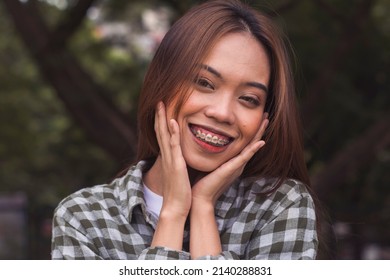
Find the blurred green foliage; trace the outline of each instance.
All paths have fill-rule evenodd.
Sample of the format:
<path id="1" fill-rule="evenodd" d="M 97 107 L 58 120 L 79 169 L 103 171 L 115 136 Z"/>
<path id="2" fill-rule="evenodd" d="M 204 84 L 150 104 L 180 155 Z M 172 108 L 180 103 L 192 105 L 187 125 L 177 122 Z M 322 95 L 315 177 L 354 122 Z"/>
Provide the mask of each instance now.
<path id="1" fill-rule="evenodd" d="M 324 1 L 279 1 L 252 1 L 254 6 L 265 7 L 282 25 L 291 41 L 296 55 L 297 67 L 298 94 L 301 106 L 314 88 L 321 97 L 320 106 L 315 105 L 315 113 L 305 123 L 306 150 L 308 165 L 312 174 L 324 170 L 335 155 L 361 136 L 363 132 L 389 113 L 390 71 L 390 2 L 385 0 L 375 0 L 363 24 L 359 27 L 356 16 L 357 8 L 363 0 L 351 1 L 334 0 Z M 87 137 L 85 133 L 70 115 L 55 92 L 42 77 L 35 63 L 28 54 L 26 46 L 22 43 L 4 6 L 0 6 L 0 193 L 22 191 L 27 193 L 32 209 L 43 207 L 55 207 L 60 199 L 79 188 L 109 181 L 122 167 Z M 388 146 L 376 154 L 376 159 L 354 172 L 346 175 L 342 186 L 330 186 L 331 191 L 326 206 L 333 220 L 360 225 L 359 235 L 364 241 L 390 246 L 390 178 L 389 174 L 390 153 Z M 97 84 L 109 89 L 107 97 L 123 112 L 131 118 L 135 118 L 137 97 L 149 59 L 142 56 L 135 46 L 118 47 L 118 42 L 102 39 L 95 22 L 87 17 L 67 45 Z M 142 22 L 142 13 L 145 9 L 163 5 L 171 8 L 172 21 L 198 1 L 97 1 L 102 20 L 108 23 L 117 22 L 128 24 L 138 35 L 145 31 Z M 39 0 L 39 6 L 49 26 L 54 26 L 67 11 Z M 318 87 L 312 86 L 329 70 L 329 77 Z M 336 51 L 345 41 L 347 49 L 338 57 Z"/>
<path id="2" fill-rule="evenodd" d="M 73 121 L 68 114 L 61 101 L 42 78 L 37 68 L 14 30 L 13 25 L 1 4 L 0 7 L 0 87 L 0 191 L 5 192 L 14 192 L 20 190 L 28 193 L 32 204 L 39 203 L 50 205 L 56 205 L 61 198 L 83 185 L 87 185 L 108 180 L 116 171 L 115 163 L 97 146 L 89 142 L 81 129 Z"/>

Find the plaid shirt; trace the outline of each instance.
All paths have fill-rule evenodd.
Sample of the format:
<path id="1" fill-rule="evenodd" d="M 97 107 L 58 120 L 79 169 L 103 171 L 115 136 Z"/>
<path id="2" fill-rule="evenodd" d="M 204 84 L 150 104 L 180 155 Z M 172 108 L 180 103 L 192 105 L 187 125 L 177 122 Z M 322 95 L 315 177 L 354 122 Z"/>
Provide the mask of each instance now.
<path id="1" fill-rule="evenodd" d="M 55 211 L 53 222 L 52 249 L 52 259 L 152 259 L 156 260 L 177 259 L 190 260 L 189 245 L 189 222 L 185 226 L 182 252 L 163 247 L 150 247 L 158 219 L 147 211 L 143 194 L 142 172 L 145 162 L 141 161 L 130 169 L 126 175 L 113 181 L 112 183 L 79 190 L 62 201 Z M 260 195 L 270 184 L 263 179 L 250 184 L 245 180 L 237 180 L 219 199 L 215 208 L 215 215 L 221 240 L 222 252 L 219 256 L 205 256 L 200 259 L 312 259 L 316 258 L 317 244 L 314 205 L 311 197 L 303 184 L 294 180 L 288 180 L 270 195 Z"/>

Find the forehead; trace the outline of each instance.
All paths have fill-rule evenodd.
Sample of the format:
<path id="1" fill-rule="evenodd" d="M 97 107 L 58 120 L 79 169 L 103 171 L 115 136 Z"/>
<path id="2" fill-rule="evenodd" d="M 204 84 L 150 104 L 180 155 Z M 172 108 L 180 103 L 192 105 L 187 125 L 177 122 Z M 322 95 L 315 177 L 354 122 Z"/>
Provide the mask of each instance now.
<path id="1" fill-rule="evenodd" d="M 230 33 L 220 38 L 210 50 L 208 54 L 205 58 L 202 64 L 217 70 L 222 76 L 230 77 L 243 78 L 257 80 L 268 83 L 270 72 L 270 65 L 267 53 L 263 45 L 249 33 Z"/>

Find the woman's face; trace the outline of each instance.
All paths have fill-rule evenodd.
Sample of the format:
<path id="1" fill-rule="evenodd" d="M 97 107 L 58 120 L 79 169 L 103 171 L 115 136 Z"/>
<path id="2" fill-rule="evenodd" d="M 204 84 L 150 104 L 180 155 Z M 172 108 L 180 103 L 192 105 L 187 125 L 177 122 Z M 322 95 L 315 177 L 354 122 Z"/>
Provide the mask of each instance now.
<path id="1" fill-rule="evenodd" d="M 190 90 L 190 96 L 180 109 L 177 118 L 180 130 L 182 152 L 188 166 L 196 170 L 204 172 L 211 172 L 221 165 L 241 152 L 244 147 L 252 140 L 259 128 L 262 120 L 267 96 L 267 90 L 270 74 L 270 65 L 265 49 L 260 43 L 249 34 L 245 33 L 233 33 L 224 36 L 220 39 L 203 62 L 199 66 L 198 76 L 192 83 Z M 175 107 L 174 101 L 167 109 L 168 118 L 172 118 Z"/>

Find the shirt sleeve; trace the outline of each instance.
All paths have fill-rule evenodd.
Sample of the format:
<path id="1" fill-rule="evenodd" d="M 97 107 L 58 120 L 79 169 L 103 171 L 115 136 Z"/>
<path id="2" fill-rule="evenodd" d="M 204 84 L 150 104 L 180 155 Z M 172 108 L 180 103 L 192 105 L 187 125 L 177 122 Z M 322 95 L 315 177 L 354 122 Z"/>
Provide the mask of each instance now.
<path id="1" fill-rule="evenodd" d="M 231 251 L 224 251 L 219 254 L 220 255 L 214 256 L 208 255 L 197 258 L 197 260 L 238 260 L 240 259 L 238 255 L 235 253 Z"/>
<path id="2" fill-rule="evenodd" d="M 155 247 L 153 248 L 148 248 L 144 250 L 141 254 L 139 258 L 141 260 L 191 260 L 190 253 L 183 251 L 177 251 L 164 247 Z M 207 255 L 197 258 L 197 260 L 237 260 L 240 258 L 233 252 L 225 251 L 220 254 L 216 256 Z"/>
<path id="3" fill-rule="evenodd" d="M 316 218 L 314 208 L 314 204 L 310 195 L 306 194 L 298 195 L 293 201 L 287 197 L 269 216 L 269 220 L 265 223 L 259 223 L 253 234 L 253 237 L 247 246 L 246 259 L 286 259 L 290 260 L 299 259 L 315 259 L 317 250 Z"/>
<path id="4" fill-rule="evenodd" d="M 142 251 L 142 252 L 139 257 L 139 260 L 190 260 L 190 255 L 188 252 L 182 251 L 178 251 L 174 250 L 164 247 L 149 247 Z"/>
<path id="5" fill-rule="evenodd" d="M 111 246 L 107 243 L 114 241 L 108 237 L 104 238 L 96 233 L 97 230 L 103 230 L 108 231 L 108 228 L 99 228 L 95 223 L 96 218 L 90 212 L 83 209 L 82 204 L 78 204 L 73 199 L 60 204 L 55 211 L 53 219 L 52 244 L 52 260 L 85 260 L 116 259 L 123 259 L 127 258 L 122 249 Z M 148 247 L 145 242 L 145 249 L 137 256 L 132 256 L 136 259 L 143 260 L 190 260 L 190 253 L 183 251 L 177 251 L 163 247 Z M 117 246 L 120 243 L 116 242 Z"/>
<path id="6" fill-rule="evenodd" d="M 62 208 L 58 208 L 54 216 L 53 223 L 52 250 L 52 260 L 97 260 L 109 258 L 109 256 L 105 257 L 101 255 L 102 253 L 95 245 L 84 230 L 81 224 L 74 217 L 69 219 L 69 215 L 66 214 L 67 211 Z M 142 251 L 138 258 L 141 260 L 189 260 L 190 256 L 189 253 L 182 251 L 176 251 L 163 247 L 148 247 Z"/>

